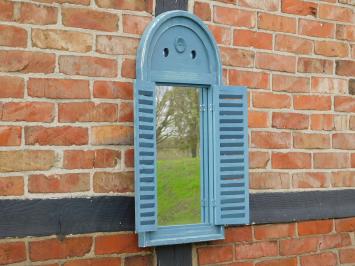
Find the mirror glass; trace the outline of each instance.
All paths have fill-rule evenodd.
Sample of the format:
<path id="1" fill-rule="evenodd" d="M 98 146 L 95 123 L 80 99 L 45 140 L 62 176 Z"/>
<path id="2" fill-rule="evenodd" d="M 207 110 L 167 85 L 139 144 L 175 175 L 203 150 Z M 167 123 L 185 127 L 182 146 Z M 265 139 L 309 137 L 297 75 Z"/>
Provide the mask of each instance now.
<path id="1" fill-rule="evenodd" d="M 169 86 L 156 86 L 156 102 L 157 106 L 156 111 L 157 168 L 158 198 L 158 225 L 161 226 L 185 224 L 194 224 L 201 223 L 201 189 L 200 144 L 200 88 Z"/>

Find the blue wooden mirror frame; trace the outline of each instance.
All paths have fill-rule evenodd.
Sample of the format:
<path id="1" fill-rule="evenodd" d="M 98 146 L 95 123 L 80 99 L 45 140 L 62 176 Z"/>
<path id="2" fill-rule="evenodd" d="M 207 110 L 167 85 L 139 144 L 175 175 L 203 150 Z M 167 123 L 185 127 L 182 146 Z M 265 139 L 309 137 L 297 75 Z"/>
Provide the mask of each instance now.
<path id="1" fill-rule="evenodd" d="M 170 11 L 157 16 L 146 29 L 142 37 L 137 54 L 135 89 L 135 194 L 136 232 L 139 232 L 139 246 L 153 246 L 177 244 L 220 239 L 224 238 L 224 224 L 244 224 L 249 222 L 248 174 L 247 99 L 246 89 L 242 87 L 225 87 L 222 83 L 222 70 L 218 48 L 214 39 L 207 27 L 199 18 L 185 11 Z M 198 87 L 203 88 L 202 99 L 202 104 L 206 106 L 207 113 L 201 117 L 203 123 L 207 125 L 204 139 L 208 151 L 204 151 L 202 156 L 208 163 L 201 180 L 202 192 L 202 223 L 190 225 L 159 226 L 157 222 L 157 196 L 155 122 L 155 86 L 161 84 Z"/>

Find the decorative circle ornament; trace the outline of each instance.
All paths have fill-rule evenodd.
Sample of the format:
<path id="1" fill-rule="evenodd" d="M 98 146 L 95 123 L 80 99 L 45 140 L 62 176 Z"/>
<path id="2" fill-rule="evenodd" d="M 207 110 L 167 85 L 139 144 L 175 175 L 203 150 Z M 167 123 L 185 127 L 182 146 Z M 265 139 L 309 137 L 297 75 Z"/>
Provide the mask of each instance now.
<path id="1" fill-rule="evenodd" d="M 186 40 L 185 42 L 184 38 L 180 37 L 177 37 L 175 40 L 175 48 L 178 53 L 183 53 L 186 49 Z"/>

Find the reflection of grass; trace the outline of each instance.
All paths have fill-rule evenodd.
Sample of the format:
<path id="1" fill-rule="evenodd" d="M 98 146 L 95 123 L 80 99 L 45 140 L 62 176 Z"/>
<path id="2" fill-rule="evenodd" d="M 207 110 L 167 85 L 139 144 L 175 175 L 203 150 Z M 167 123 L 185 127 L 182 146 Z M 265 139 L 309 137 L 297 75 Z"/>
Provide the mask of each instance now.
<path id="1" fill-rule="evenodd" d="M 201 223 L 200 188 L 200 163 L 199 158 L 185 158 L 181 159 L 173 160 L 158 160 L 157 168 L 158 178 L 158 225 L 164 225 L 191 224 Z"/>

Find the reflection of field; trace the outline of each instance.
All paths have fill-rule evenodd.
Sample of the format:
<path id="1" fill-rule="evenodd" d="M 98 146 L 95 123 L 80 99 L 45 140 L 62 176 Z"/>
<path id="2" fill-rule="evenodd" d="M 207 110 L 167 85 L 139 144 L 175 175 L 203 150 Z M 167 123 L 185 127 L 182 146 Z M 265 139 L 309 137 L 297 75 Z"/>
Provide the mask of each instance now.
<path id="1" fill-rule="evenodd" d="M 158 160 L 158 211 L 158 225 L 192 224 L 201 223 L 200 188 L 200 163 L 199 158 L 185 158 L 170 160 Z"/>

